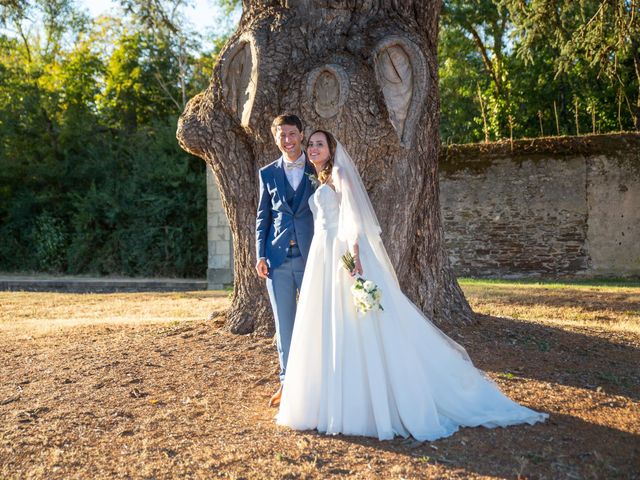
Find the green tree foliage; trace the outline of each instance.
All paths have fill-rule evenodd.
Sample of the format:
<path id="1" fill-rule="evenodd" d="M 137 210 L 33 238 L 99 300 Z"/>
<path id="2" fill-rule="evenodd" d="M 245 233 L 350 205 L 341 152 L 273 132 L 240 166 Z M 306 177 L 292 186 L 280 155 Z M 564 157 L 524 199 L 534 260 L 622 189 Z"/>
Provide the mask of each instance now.
<path id="1" fill-rule="evenodd" d="M 174 137 L 176 120 L 189 98 L 206 88 L 215 59 L 232 27 L 207 34 L 192 32 L 182 13 L 189 0 L 119 0 L 122 12 L 92 20 L 71 0 L 3 0 L 0 4 L 0 270 L 142 275 L 202 276 L 206 268 L 205 164 L 179 150 Z M 444 143 L 460 143 L 513 138 L 639 129 L 640 114 L 640 16 L 638 0 L 444 0 L 439 47 L 439 76 L 442 108 L 441 131 Z M 227 18 L 241 7 L 241 0 L 217 0 Z"/>
<path id="2" fill-rule="evenodd" d="M 530 62 L 536 61 L 531 54 L 532 46 L 542 43 L 550 45 L 557 52 L 555 63 L 557 74 L 572 72 L 578 62 L 585 62 L 591 71 L 606 76 L 618 94 L 618 103 L 623 104 L 633 120 L 635 130 L 640 129 L 640 3 L 636 0 L 583 0 L 570 2 L 558 0 L 538 0 L 534 2 L 523 2 L 519 0 L 501 0 L 511 13 L 514 25 L 521 39 L 518 48 L 518 54 Z M 587 105 L 596 105 L 600 99 L 592 96 L 586 98 Z"/>
<path id="3" fill-rule="evenodd" d="M 638 25 L 640 14 L 636 0 L 582 0 L 574 2 L 555 0 L 444 0 L 439 49 L 442 107 L 442 141 L 460 143 L 509 138 L 512 132 L 514 137 L 534 137 L 543 135 L 597 133 L 637 129 L 640 112 L 640 32 Z"/>
<path id="4" fill-rule="evenodd" d="M 70 1 L 15 1 L 2 3 L 0 15 L 0 123 L 0 270 L 139 275 L 202 276 L 206 269 L 206 203 L 204 163 L 182 152 L 175 140 L 176 121 L 187 99 L 205 87 L 213 64 L 212 52 L 202 52 L 195 48 L 200 37 L 187 29 L 178 13 L 181 2 L 155 2 L 155 23 L 141 20 L 144 12 L 135 10 L 126 15 L 91 20 Z"/>

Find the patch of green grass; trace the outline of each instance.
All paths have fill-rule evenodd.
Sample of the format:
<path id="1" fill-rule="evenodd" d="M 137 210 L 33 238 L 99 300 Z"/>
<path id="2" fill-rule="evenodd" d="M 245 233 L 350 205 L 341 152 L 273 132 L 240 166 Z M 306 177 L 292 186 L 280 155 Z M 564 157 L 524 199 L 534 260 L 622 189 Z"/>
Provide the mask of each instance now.
<path id="1" fill-rule="evenodd" d="M 418 458 L 418 462 L 425 464 L 431 463 L 436 464 L 441 463 L 447 464 L 451 464 L 455 463 L 451 460 L 444 457 L 438 457 L 422 456 Z"/>
<path id="2" fill-rule="evenodd" d="M 640 288 L 640 279 L 610 278 L 570 279 L 545 279 L 523 278 L 510 279 L 496 278 L 487 278 L 461 277 L 457 279 L 461 286 L 511 286 L 515 287 L 519 286 L 553 288 L 590 287 L 615 288 Z"/>
<path id="3" fill-rule="evenodd" d="M 596 372 L 596 376 L 599 380 L 613 384 L 619 387 L 625 387 L 629 386 L 629 381 L 624 377 L 620 377 L 610 372 L 605 372 L 600 371 Z"/>
<path id="4" fill-rule="evenodd" d="M 544 461 L 544 457 L 541 455 L 537 453 L 527 453 L 526 455 L 525 453 L 525 458 L 532 462 L 534 465 L 538 465 L 542 463 Z"/>
<path id="5" fill-rule="evenodd" d="M 544 352 L 548 352 L 551 350 L 552 346 L 548 341 L 544 339 L 540 339 L 534 336 L 526 336 L 519 338 L 515 339 L 515 343 L 528 346 L 535 346 L 539 351 Z"/>
<path id="6" fill-rule="evenodd" d="M 541 341 L 537 341 L 536 344 L 538 348 L 541 352 L 546 352 L 550 351 L 551 347 L 549 343 L 545 340 L 539 340 Z"/>

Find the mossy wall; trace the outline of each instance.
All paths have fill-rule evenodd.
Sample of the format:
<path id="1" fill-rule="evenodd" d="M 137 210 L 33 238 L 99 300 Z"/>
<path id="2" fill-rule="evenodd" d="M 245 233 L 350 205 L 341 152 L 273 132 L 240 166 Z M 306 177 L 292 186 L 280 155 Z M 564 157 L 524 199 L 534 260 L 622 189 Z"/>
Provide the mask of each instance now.
<path id="1" fill-rule="evenodd" d="M 617 134 L 579 137 L 549 138 L 496 143 L 443 147 L 440 162 L 440 192 L 446 239 L 451 260 L 458 275 L 489 276 L 552 276 L 565 275 L 640 276 L 640 134 Z"/>

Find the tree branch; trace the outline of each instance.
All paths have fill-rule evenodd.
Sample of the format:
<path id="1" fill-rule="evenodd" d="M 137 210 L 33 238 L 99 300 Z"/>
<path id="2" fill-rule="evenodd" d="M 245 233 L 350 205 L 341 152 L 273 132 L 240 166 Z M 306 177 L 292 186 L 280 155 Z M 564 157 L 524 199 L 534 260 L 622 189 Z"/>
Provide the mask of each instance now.
<path id="1" fill-rule="evenodd" d="M 501 92 L 502 88 L 501 82 L 499 78 L 496 73 L 493 61 L 491 59 L 488 54 L 488 52 L 479 34 L 475 28 L 469 22 L 464 22 L 464 27 L 468 30 L 477 46 L 482 57 L 483 62 L 488 73 L 490 74 L 499 93 Z"/>

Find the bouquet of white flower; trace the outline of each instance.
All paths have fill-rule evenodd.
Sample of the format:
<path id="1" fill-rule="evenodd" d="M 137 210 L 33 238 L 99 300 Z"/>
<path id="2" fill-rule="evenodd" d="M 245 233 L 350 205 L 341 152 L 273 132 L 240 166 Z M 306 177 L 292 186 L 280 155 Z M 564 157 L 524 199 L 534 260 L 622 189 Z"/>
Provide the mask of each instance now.
<path id="1" fill-rule="evenodd" d="M 382 293 L 376 284 L 357 275 L 354 283 L 351 287 L 351 291 L 356 309 L 363 314 L 375 308 L 384 310 L 381 304 Z M 344 268 L 351 273 L 355 270 L 355 259 L 348 250 L 341 258 Z"/>

